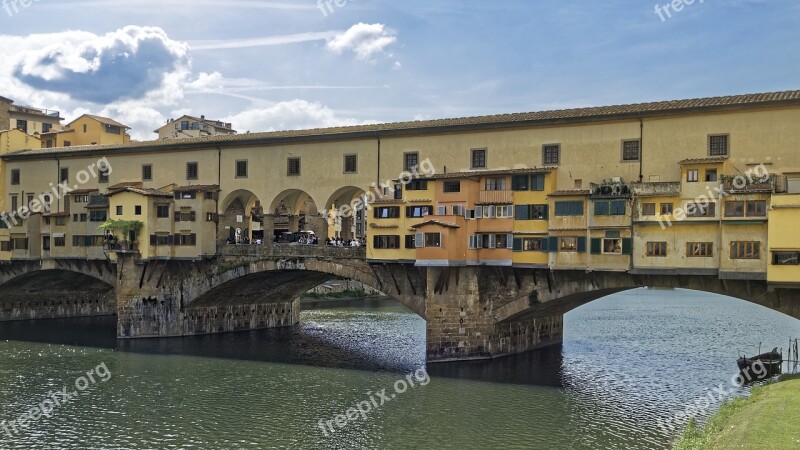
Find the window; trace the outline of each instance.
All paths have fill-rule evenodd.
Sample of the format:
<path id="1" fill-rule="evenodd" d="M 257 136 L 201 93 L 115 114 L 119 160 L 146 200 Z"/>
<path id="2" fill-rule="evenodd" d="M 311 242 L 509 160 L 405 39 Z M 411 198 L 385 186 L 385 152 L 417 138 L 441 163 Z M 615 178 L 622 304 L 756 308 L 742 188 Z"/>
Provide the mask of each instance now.
<path id="1" fill-rule="evenodd" d="M 17 195 L 11 195 L 11 208 L 12 212 L 14 211 L 18 211 L 18 199 Z"/>
<path id="2" fill-rule="evenodd" d="M 109 173 L 107 169 L 105 170 L 101 170 L 98 174 L 98 182 L 102 184 L 107 184 L 109 181 Z"/>
<path id="3" fill-rule="evenodd" d="M 12 169 L 11 172 L 11 184 L 14 185 L 20 185 L 21 181 L 21 174 L 20 169 Z"/>
<path id="4" fill-rule="evenodd" d="M 507 234 L 496 234 L 494 239 L 495 243 L 495 248 L 502 249 L 507 249 L 512 247 L 513 241 L 513 235 Z"/>
<path id="5" fill-rule="evenodd" d="M 433 213 L 433 206 L 427 205 L 425 206 L 412 206 L 406 207 L 406 218 L 419 218 L 434 214 Z"/>
<path id="6" fill-rule="evenodd" d="M 89 221 L 92 222 L 106 222 L 107 220 L 107 212 L 104 210 L 94 210 L 96 211 L 91 211 L 89 214 Z"/>
<path id="7" fill-rule="evenodd" d="M 193 211 L 175 211 L 175 222 L 192 222 L 196 221 L 196 213 Z"/>
<path id="8" fill-rule="evenodd" d="M 84 213 L 83 213 L 79 215 L 80 222 L 87 222 L 88 218 L 88 215 Z"/>
<path id="9" fill-rule="evenodd" d="M 188 162 L 186 166 L 186 180 L 197 180 L 199 175 L 199 166 L 197 162 Z"/>
<path id="10" fill-rule="evenodd" d="M 82 129 L 83 127 L 83 133 L 87 133 L 88 129 L 88 128 L 87 124 L 83 124 Z"/>
<path id="11" fill-rule="evenodd" d="M 502 191 L 506 190 L 506 178 L 502 177 L 498 177 L 496 178 L 487 178 L 485 184 L 485 191 Z"/>
<path id="12" fill-rule="evenodd" d="M 123 206 L 117 206 L 116 209 L 116 215 L 120 216 L 123 215 Z"/>
<path id="13" fill-rule="evenodd" d="M 145 181 L 152 181 L 152 165 L 147 164 L 149 165 L 143 165 L 142 168 L 142 180 Z"/>
<path id="14" fill-rule="evenodd" d="M 473 149 L 471 152 L 471 169 L 482 169 L 487 167 L 486 160 L 486 155 L 487 149 Z"/>
<path id="15" fill-rule="evenodd" d="M 184 120 L 186 121 L 181 121 L 180 127 L 181 125 L 181 130 L 188 130 L 190 129 L 190 125 L 188 120 Z"/>
<path id="16" fill-rule="evenodd" d="M 168 218 L 170 217 L 169 213 L 170 207 L 167 205 L 158 205 L 157 208 L 157 218 Z"/>
<path id="17" fill-rule="evenodd" d="M 28 250 L 28 246 L 29 242 L 28 238 L 12 238 L 11 243 L 12 241 L 12 246 L 13 250 Z"/>
<path id="18" fill-rule="evenodd" d="M 53 245 L 56 247 L 65 247 L 66 243 L 66 240 L 64 236 L 59 236 L 61 237 L 57 237 L 53 238 Z"/>
<path id="19" fill-rule="evenodd" d="M 582 201 L 555 201 L 555 216 L 583 216 L 584 202 Z"/>
<path id="20" fill-rule="evenodd" d="M 198 122 L 192 122 L 191 125 L 191 129 L 194 130 L 199 130 L 200 128 L 200 123 Z"/>
<path id="21" fill-rule="evenodd" d="M 730 259 L 761 259 L 760 248 L 760 242 L 734 241 L 730 243 L 731 248 L 730 253 Z"/>
<path id="22" fill-rule="evenodd" d="M 405 238 L 405 248 L 408 249 L 415 249 L 416 247 L 416 235 L 406 235 Z"/>
<path id="23" fill-rule="evenodd" d="M 642 206 L 642 215 L 645 216 L 654 216 L 656 211 L 656 204 L 654 203 L 643 203 Z"/>
<path id="24" fill-rule="evenodd" d="M 707 242 L 688 242 L 687 245 L 687 257 L 713 257 L 713 243 Z"/>
<path id="25" fill-rule="evenodd" d="M 427 190 L 428 188 L 427 184 L 427 180 L 411 180 L 406 186 L 406 190 L 410 191 L 414 191 Z"/>
<path id="26" fill-rule="evenodd" d="M 544 191 L 544 186 L 545 174 L 535 174 L 533 175 L 518 175 L 512 176 L 512 190 L 517 191 Z"/>
<path id="27" fill-rule="evenodd" d="M 179 234 L 175 236 L 175 242 L 174 240 L 176 246 L 196 246 L 196 234 Z"/>
<path id="28" fill-rule="evenodd" d="M 747 217 L 766 217 L 766 201 L 747 201 Z"/>
<path id="29" fill-rule="evenodd" d="M 521 244 L 521 251 L 525 252 L 538 251 L 543 251 L 544 247 L 544 243 L 545 239 L 541 238 L 523 238 Z"/>
<path id="30" fill-rule="evenodd" d="M 745 217 L 745 208 L 746 202 L 742 201 L 727 201 L 725 204 L 725 217 Z"/>
<path id="31" fill-rule="evenodd" d="M 196 199 L 197 193 L 196 191 L 175 191 L 174 193 L 174 197 L 176 200 L 187 199 Z"/>
<path id="32" fill-rule="evenodd" d="M 59 182 L 64 183 L 62 182 L 69 181 L 69 169 L 67 168 L 60 168 L 60 177 Z"/>
<path id="33" fill-rule="evenodd" d="M 708 182 L 716 182 L 718 179 L 718 174 L 716 169 L 707 169 L 705 172 L 705 181 Z"/>
<path id="34" fill-rule="evenodd" d="M 287 176 L 299 176 L 301 169 L 301 159 L 298 157 L 291 157 L 287 159 Z"/>
<path id="35" fill-rule="evenodd" d="M 65 226 L 67 222 L 67 217 L 59 216 L 58 215 L 55 219 L 55 225 L 58 226 Z"/>
<path id="36" fill-rule="evenodd" d="M 376 249 L 398 249 L 401 247 L 399 245 L 400 241 L 399 236 L 393 235 L 380 235 L 378 236 L 374 236 L 373 241 L 373 247 Z"/>
<path id="37" fill-rule="evenodd" d="M 392 207 L 383 207 L 375 208 L 374 213 L 374 217 L 379 219 L 398 218 L 400 217 L 400 207 L 394 206 Z"/>
<path id="38" fill-rule="evenodd" d="M 418 167 L 419 161 L 419 156 L 418 152 L 408 152 L 404 153 L 403 160 L 403 171 L 412 171 Z"/>
<path id="39" fill-rule="evenodd" d="M 697 182 L 699 178 L 699 170 L 695 169 L 691 169 L 693 170 L 687 170 L 687 182 Z"/>
<path id="40" fill-rule="evenodd" d="M 71 146 L 71 142 L 65 140 L 63 144 L 65 148 L 66 147 L 70 147 Z"/>
<path id="41" fill-rule="evenodd" d="M 773 252 L 772 265 L 800 265 L 800 252 Z"/>
<path id="42" fill-rule="evenodd" d="M 140 205 L 136 205 L 134 214 L 138 216 L 140 216 L 142 213 L 142 206 Z"/>
<path id="43" fill-rule="evenodd" d="M 464 205 L 452 205 L 452 215 L 457 216 L 463 216 L 465 208 Z"/>
<path id="44" fill-rule="evenodd" d="M 214 200 L 215 198 L 215 193 L 212 191 L 206 191 L 204 194 L 204 199 L 209 200 Z"/>
<path id="45" fill-rule="evenodd" d="M 105 125 L 105 130 L 107 133 L 114 134 L 118 135 L 121 134 L 121 129 L 119 126 L 111 125 Z"/>
<path id="46" fill-rule="evenodd" d="M 173 236 L 168 234 L 160 234 L 156 235 L 150 235 L 150 245 L 155 246 L 168 246 L 173 245 Z"/>
<path id="47" fill-rule="evenodd" d="M 445 181 L 443 184 L 443 192 L 448 193 L 456 193 L 460 192 L 460 188 L 461 184 L 460 181 Z"/>
<path id="48" fill-rule="evenodd" d="M 716 203 L 703 204 L 701 203 L 693 203 L 689 202 L 691 203 L 687 203 L 686 212 L 688 217 L 716 217 Z"/>
<path id="49" fill-rule="evenodd" d="M 17 119 L 16 124 L 18 129 L 26 133 L 27 133 L 28 129 L 28 124 L 26 120 Z"/>
<path id="50" fill-rule="evenodd" d="M 548 205 L 517 205 L 514 207 L 515 211 L 515 220 L 547 220 L 549 217 L 548 211 L 549 209 Z"/>
<path id="51" fill-rule="evenodd" d="M 602 254 L 622 254 L 622 238 L 604 238 L 602 241 Z"/>
<path id="52" fill-rule="evenodd" d="M 217 222 L 218 219 L 216 213 L 212 213 L 208 212 L 210 213 L 206 213 L 206 221 L 209 222 Z"/>
<path id="53" fill-rule="evenodd" d="M 44 123 L 42 125 L 42 132 L 44 133 L 48 133 L 50 132 L 52 128 L 52 124 Z"/>
<path id="54" fill-rule="evenodd" d="M 424 233 L 424 241 L 425 247 L 441 247 L 441 233 Z"/>
<path id="55" fill-rule="evenodd" d="M 75 195 L 73 198 L 74 203 L 78 204 L 79 203 L 88 203 L 89 199 L 89 196 L 87 195 Z"/>
<path id="56" fill-rule="evenodd" d="M 578 237 L 560 237 L 559 240 L 559 251 L 564 252 L 578 252 Z"/>
<path id="57" fill-rule="evenodd" d="M 560 165 L 560 144 L 549 144 L 543 146 L 543 165 Z"/>
<path id="58" fill-rule="evenodd" d="M 513 218 L 513 207 L 510 205 L 495 205 L 490 206 L 490 210 L 493 210 L 496 218 Z"/>
<path id="59" fill-rule="evenodd" d="M 595 201 L 595 216 L 612 215 L 626 215 L 626 200 L 614 200 L 608 201 L 604 200 L 602 201 Z"/>
<path id="60" fill-rule="evenodd" d="M 357 173 L 357 155 L 353 154 L 354 155 L 344 155 L 344 173 L 350 174 Z"/>
<path id="61" fill-rule="evenodd" d="M 660 209 L 661 215 L 671 215 L 673 212 L 673 204 L 671 203 L 661 203 L 660 205 Z"/>
<path id="62" fill-rule="evenodd" d="M 647 242 L 646 256 L 651 257 L 667 257 L 667 242 Z"/>
<path id="63" fill-rule="evenodd" d="M 729 153 L 729 136 L 726 134 L 722 135 L 713 135 L 709 136 L 709 156 L 727 156 Z"/>
<path id="64" fill-rule="evenodd" d="M 1 242 L 0 243 L 0 252 L 10 252 L 13 250 L 12 243 L 11 241 L 3 241 Z"/>
<path id="65" fill-rule="evenodd" d="M 235 163 L 235 174 L 236 178 L 248 178 L 248 164 L 247 160 L 237 160 Z"/>
<path id="66" fill-rule="evenodd" d="M 639 161 L 640 157 L 640 140 L 627 140 L 622 142 L 622 161 Z"/>

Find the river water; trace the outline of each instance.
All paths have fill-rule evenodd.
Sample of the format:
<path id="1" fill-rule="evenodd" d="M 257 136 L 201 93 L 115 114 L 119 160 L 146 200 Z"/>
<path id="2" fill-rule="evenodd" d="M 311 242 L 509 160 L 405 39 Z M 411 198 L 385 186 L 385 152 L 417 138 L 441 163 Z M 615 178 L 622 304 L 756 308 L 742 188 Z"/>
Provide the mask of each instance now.
<path id="1" fill-rule="evenodd" d="M 702 406 L 698 415 L 702 421 L 714 412 L 723 396 L 748 392 L 731 384 L 738 349 L 753 355 L 761 348 L 787 347 L 790 337 L 800 337 L 800 321 L 742 301 L 690 291 L 635 290 L 598 300 L 566 315 L 564 345 L 491 361 L 429 365 L 425 373 L 425 323 L 416 314 L 390 301 L 372 299 L 342 307 L 305 307 L 299 327 L 189 338 L 116 342 L 114 318 L 77 319 L 0 324 L 0 417 L 0 449 L 171 448 L 404 448 L 435 449 L 446 448 L 649 449 L 668 448 L 678 429 L 670 431 L 670 419 L 693 403 Z M 49 413 L 21 424 L 35 405 L 45 406 Z M 50 395 L 64 388 L 77 394 L 65 402 L 62 394 Z"/>

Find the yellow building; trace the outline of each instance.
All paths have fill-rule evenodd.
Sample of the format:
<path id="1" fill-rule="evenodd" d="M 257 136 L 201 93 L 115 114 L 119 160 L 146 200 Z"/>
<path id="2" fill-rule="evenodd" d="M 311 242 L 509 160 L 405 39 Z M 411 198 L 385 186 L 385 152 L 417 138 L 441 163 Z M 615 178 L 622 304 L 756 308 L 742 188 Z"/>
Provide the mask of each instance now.
<path id="1" fill-rule="evenodd" d="M 179 139 L 205 137 L 220 135 L 229 135 L 236 134 L 236 130 L 232 129 L 232 124 L 216 120 L 209 120 L 204 117 L 206 116 L 196 117 L 185 115 L 177 119 L 170 119 L 166 124 L 154 131 L 158 136 L 158 140 L 167 139 Z"/>
<path id="2" fill-rule="evenodd" d="M 770 284 L 792 287 L 800 287 L 800 241 L 797 234 L 797 228 L 800 223 L 800 194 L 785 194 L 783 195 L 773 195 L 771 199 L 771 206 L 769 212 L 769 248 L 767 256 L 768 262 L 768 280 Z"/>
<path id="3" fill-rule="evenodd" d="M 11 130 L 18 129 L 27 134 L 32 135 L 38 135 L 62 128 L 61 123 L 63 119 L 58 111 L 44 109 L 25 106 L 15 105 L 13 100 L 0 96 L 0 130 Z"/>
<path id="4" fill-rule="evenodd" d="M 113 170 L 85 177 L 77 186 L 93 199 L 117 190 L 108 187 L 125 183 L 141 191 L 114 192 L 105 208 L 109 218 L 130 218 L 129 206 L 147 209 L 147 238 L 172 244 L 141 247 L 142 258 L 199 258 L 216 254 L 218 246 L 238 230 L 251 239 L 284 231 L 313 230 L 319 235 L 365 233 L 369 259 L 435 265 L 487 264 L 560 269 L 705 274 L 727 279 L 764 279 L 775 283 L 798 282 L 790 265 L 793 245 L 790 223 L 796 223 L 791 194 L 800 194 L 800 91 L 785 92 L 468 118 L 136 142 L 128 142 L 122 134 L 108 133 L 110 142 L 89 136 L 90 126 L 102 131 L 101 122 L 86 116 L 88 146 L 42 148 L 2 154 L 2 197 L 8 212 L 46 194 L 65 178 L 72 184 L 105 157 Z M 58 197 L 49 212 L 16 221 L 0 233 L 0 258 L 35 259 L 45 254 L 97 258 L 97 249 L 72 245 L 93 234 L 88 218 L 92 209 Z M 176 186 L 218 186 L 217 199 L 184 206 L 195 213 L 195 223 L 177 220 L 184 207 L 174 196 Z M 327 213 L 373 193 L 381 188 L 389 195 L 370 205 L 365 219 L 329 224 Z M 395 193 L 392 182 L 421 163 L 426 160 L 437 175 L 422 177 Z M 758 170 L 770 172 L 768 182 L 740 181 L 737 176 Z M 174 235 L 193 235 L 202 245 L 175 245 Z M 165 203 L 171 204 L 169 217 L 149 217 Z M 82 122 L 75 121 L 70 134 L 82 134 Z M 55 245 L 63 233 L 64 249 Z"/>
<path id="5" fill-rule="evenodd" d="M 130 127 L 108 118 L 88 114 L 84 114 L 70 123 L 62 130 L 54 130 L 41 135 L 41 145 L 46 148 L 94 145 L 127 144 L 132 140 L 127 132 Z"/>

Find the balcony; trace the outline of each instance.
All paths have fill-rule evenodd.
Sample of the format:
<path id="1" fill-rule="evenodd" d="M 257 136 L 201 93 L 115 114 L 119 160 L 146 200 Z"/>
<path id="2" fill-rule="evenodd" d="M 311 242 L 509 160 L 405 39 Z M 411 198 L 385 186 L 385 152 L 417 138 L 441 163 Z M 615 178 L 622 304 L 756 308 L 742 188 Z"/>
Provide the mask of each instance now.
<path id="1" fill-rule="evenodd" d="M 35 115 L 41 115 L 54 118 L 60 118 L 60 112 L 58 111 L 43 109 L 29 107 L 25 106 L 11 105 L 10 112 L 16 112 L 24 114 Z"/>
<path id="2" fill-rule="evenodd" d="M 719 178 L 723 186 L 723 190 L 728 193 L 736 194 L 755 193 L 786 193 L 787 181 L 785 176 L 773 174 L 769 174 L 765 177 L 761 177 L 756 174 L 749 176 L 742 174 L 729 176 L 724 175 Z"/>
<path id="3" fill-rule="evenodd" d="M 509 190 L 481 190 L 479 196 L 479 204 L 513 204 L 513 191 Z"/>

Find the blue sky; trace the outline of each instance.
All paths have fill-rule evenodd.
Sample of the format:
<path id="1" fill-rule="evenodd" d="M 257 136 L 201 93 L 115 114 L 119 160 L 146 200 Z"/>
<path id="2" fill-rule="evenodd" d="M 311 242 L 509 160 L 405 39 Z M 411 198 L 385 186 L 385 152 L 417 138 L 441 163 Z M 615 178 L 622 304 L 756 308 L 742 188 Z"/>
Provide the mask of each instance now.
<path id="1" fill-rule="evenodd" d="M 61 110 L 69 120 L 84 112 L 107 115 L 132 126 L 136 139 L 154 138 L 152 131 L 171 117 L 188 113 L 231 121 L 241 132 L 475 115 L 796 89 L 800 87 L 800 2 L 787 0 L 696 0 L 662 22 L 654 7 L 667 1 L 595 1 L 349 0 L 342 6 L 320 7 L 316 0 L 165 0 L 35 0 L 27 7 L 6 1 L 12 14 L 0 7 L 0 94 L 20 103 Z"/>

